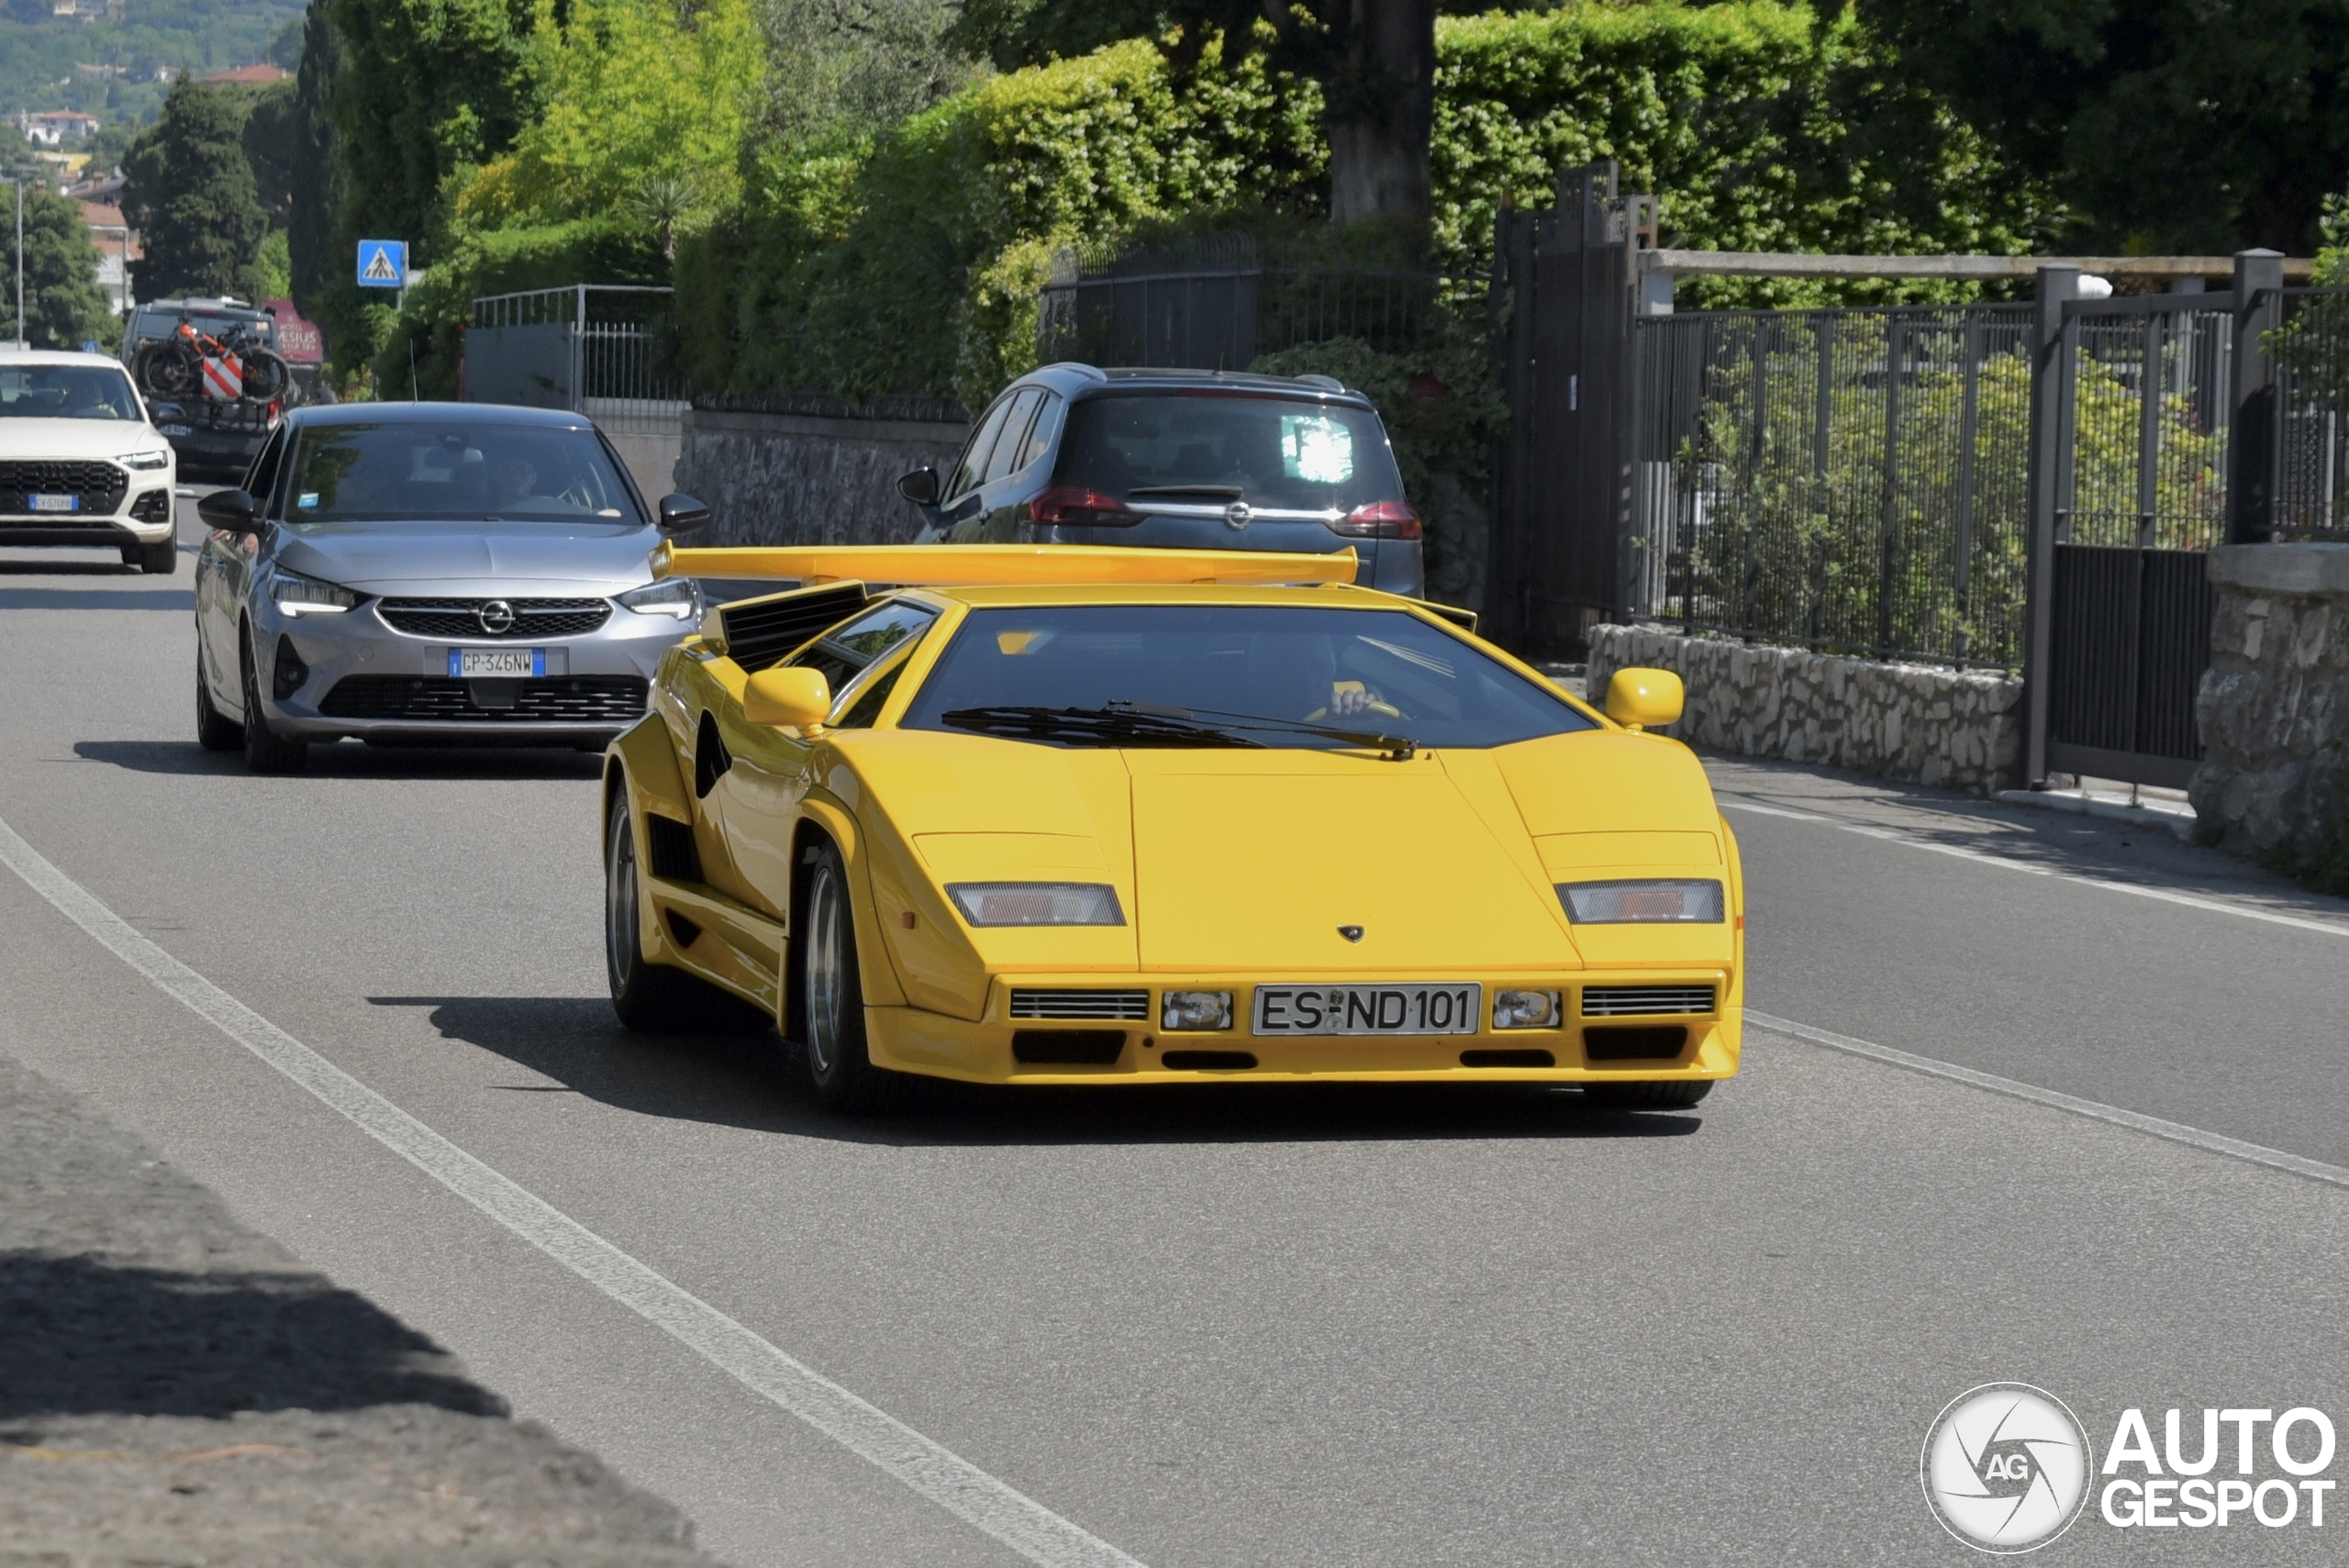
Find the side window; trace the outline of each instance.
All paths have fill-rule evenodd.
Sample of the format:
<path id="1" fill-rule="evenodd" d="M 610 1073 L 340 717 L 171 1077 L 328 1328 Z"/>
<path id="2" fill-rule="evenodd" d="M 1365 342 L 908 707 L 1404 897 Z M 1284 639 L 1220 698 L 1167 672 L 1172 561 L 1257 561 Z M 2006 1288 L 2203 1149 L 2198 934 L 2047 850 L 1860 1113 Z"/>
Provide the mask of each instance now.
<path id="1" fill-rule="evenodd" d="M 262 516 L 273 515 L 269 504 L 282 464 L 288 439 L 287 429 L 282 425 L 272 436 L 255 461 L 246 478 L 244 489 L 260 504 Z"/>
<path id="2" fill-rule="evenodd" d="M 871 728 L 874 724 L 910 659 L 902 659 L 868 684 L 847 712 L 836 721 L 835 728 Z"/>
<path id="3" fill-rule="evenodd" d="M 962 495 L 981 484 L 987 459 L 1010 406 L 1010 399 L 1000 399 L 985 416 L 945 488 L 944 495 L 950 499 Z"/>
<path id="4" fill-rule="evenodd" d="M 905 601 L 892 601 L 842 624 L 786 662 L 786 666 L 814 668 L 823 672 L 833 693 L 841 692 L 866 667 L 890 651 L 911 639 L 918 639 L 934 620 L 938 612 L 925 606 Z"/>
<path id="5" fill-rule="evenodd" d="M 1059 421 L 1062 401 L 1056 394 L 1046 392 L 1035 417 L 1019 447 L 1017 458 L 1008 472 L 1017 473 L 1024 470 L 1044 454 L 1051 443 Z"/>
<path id="6" fill-rule="evenodd" d="M 1024 446 L 1033 415 L 1043 395 L 1042 389 L 1030 387 L 1019 392 L 1007 413 L 998 439 L 984 472 L 983 484 L 991 483 L 1014 472 L 1019 465 L 1014 461 Z"/>

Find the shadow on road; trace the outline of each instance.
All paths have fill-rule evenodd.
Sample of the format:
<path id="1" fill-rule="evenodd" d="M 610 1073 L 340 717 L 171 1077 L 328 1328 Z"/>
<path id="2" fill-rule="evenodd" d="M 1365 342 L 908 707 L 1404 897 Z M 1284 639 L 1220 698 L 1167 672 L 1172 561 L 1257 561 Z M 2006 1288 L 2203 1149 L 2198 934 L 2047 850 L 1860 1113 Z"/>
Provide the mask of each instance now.
<path id="1" fill-rule="evenodd" d="M 0 587 L 0 609 L 85 611 L 105 610 L 164 611 L 181 614 L 193 614 L 193 594 L 188 588 L 142 591 L 128 589 L 95 589 L 81 591 L 60 588 L 26 588 Z"/>
<path id="2" fill-rule="evenodd" d="M 22 560 L 0 556 L 0 577 L 17 575 L 35 576 L 137 576 L 142 574 L 138 567 L 122 563 L 118 558 L 108 560 L 93 560 L 78 556 L 61 559 Z"/>
<path id="3" fill-rule="evenodd" d="M 1695 1132 L 1702 1124 L 1696 1114 L 1622 1113 L 1598 1109 L 1571 1089 L 1503 1084 L 1252 1084 L 1005 1089 L 939 1083 L 907 1114 L 864 1121 L 831 1115 L 796 1090 L 785 1070 L 785 1044 L 775 1035 L 650 1037 L 620 1029 L 604 998 L 377 996 L 373 1006 L 426 1009 L 439 1033 L 501 1056 L 593 1100 L 640 1114 L 843 1141 L 896 1147 L 1342 1140 L 1674 1137 Z M 544 1092 L 544 1084 L 492 1084 L 495 1092 Z"/>
<path id="4" fill-rule="evenodd" d="M 312 747 L 306 773 L 284 779 L 283 785 L 298 789 L 306 777 L 349 779 L 470 779 L 496 780 L 593 779 L 602 768 L 602 755 L 564 749 L 373 747 L 351 741 Z M 245 774 L 249 770 L 238 752 L 206 752 L 191 739 L 184 741 L 140 740 L 85 740 L 73 743 L 76 757 L 142 773 L 181 774 Z"/>
<path id="5" fill-rule="evenodd" d="M 14 1250 L 0 1256 L 0 1420 L 71 1413 L 224 1417 L 241 1410 L 347 1409 L 383 1404 L 425 1404 L 473 1414 L 506 1414 L 502 1401 L 462 1376 L 434 1343 L 360 1296 L 313 1274 L 248 1272 L 210 1273 L 110 1263 L 98 1258 Z"/>

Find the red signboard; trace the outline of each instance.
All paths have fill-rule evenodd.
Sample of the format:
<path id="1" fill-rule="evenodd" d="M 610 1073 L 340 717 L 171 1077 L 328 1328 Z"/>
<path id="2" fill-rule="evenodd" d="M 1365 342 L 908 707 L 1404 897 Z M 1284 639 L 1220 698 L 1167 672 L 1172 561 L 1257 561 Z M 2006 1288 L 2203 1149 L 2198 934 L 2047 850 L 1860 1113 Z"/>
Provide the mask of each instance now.
<path id="1" fill-rule="evenodd" d="M 303 318 L 292 300 L 280 298 L 264 301 L 262 306 L 275 316 L 278 352 L 290 362 L 297 364 L 321 364 L 325 357 L 323 334 L 318 325 Z"/>

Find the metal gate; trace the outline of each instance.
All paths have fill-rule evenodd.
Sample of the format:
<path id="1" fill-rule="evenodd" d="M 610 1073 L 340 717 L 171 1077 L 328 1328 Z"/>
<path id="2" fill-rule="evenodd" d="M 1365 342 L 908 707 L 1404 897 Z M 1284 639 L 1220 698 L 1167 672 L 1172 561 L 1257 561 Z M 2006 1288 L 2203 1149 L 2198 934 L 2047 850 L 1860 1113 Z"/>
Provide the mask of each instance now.
<path id="1" fill-rule="evenodd" d="M 2249 256 L 2240 265 L 2234 292 L 2079 299 L 2076 274 L 2043 273 L 2037 320 L 2043 359 L 2033 411 L 2035 447 L 2029 777 L 2062 773 L 2177 788 L 2188 784 L 2202 754 L 2195 702 L 2208 659 L 2215 597 L 2207 574 L 2207 551 L 2232 539 L 2266 536 L 2247 521 L 2265 505 L 2269 402 L 2264 334 L 2281 284 L 2280 267 Z"/>

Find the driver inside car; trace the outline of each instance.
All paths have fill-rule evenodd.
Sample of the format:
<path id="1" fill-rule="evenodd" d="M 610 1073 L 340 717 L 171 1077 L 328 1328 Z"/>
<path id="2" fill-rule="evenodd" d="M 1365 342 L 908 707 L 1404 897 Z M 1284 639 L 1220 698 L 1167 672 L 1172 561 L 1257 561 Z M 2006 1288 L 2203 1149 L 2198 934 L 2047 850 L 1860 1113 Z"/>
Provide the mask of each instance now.
<path id="1" fill-rule="evenodd" d="M 1319 635 L 1272 633 L 1252 638 L 1248 657 L 1251 688 L 1258 692 L 1281 694 L 1269 716 L 1316 723 L 1364 717 L 1397 717 L 1400 711 L 1386 703 L 1378 690 L 1360 681 L 1340 679 L 1335 655 L 1326 639 Z"/>

